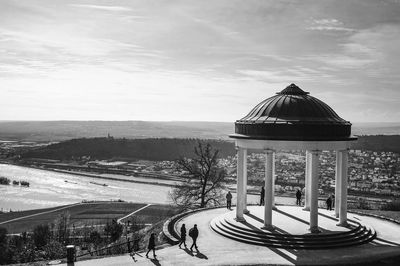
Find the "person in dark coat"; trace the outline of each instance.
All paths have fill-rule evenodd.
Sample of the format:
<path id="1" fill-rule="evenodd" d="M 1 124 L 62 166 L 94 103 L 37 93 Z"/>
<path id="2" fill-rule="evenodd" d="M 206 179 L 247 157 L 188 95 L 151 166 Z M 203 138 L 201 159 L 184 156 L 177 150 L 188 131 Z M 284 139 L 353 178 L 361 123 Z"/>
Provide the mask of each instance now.
<path id="1" fill-rule="evenodd" d="M 297 205 L 301 206 L 301 202 L 302 194 L 300 190 L 298 189 L 297 188 L 296 197 L 296 205 Z"/>
<path id="2" fill-rule="evenodd" d="M 260 206 L 264 205 L 265 203 L 265 192 L 264 185 L 261 189 L 260 196 Z"/>
<path id="3" fill-rule="evenodd" d="M 231 205 L 232 195 L 230 191 L 228 191 L 228 193 L 226 195 L 227 209 L 231 209 Z"/>
<path id="4" fill-rule="evenodd" d="M 146 254 L 147 259 L 148 258 L 148 254 L 152 249 L 153 251 L 153 255 L 154 259 L 156 257 L 155 250 L 155 234 L 153 233 L 151 233 L 149 240 L 148 246 L 148 250 Z"/>
<path id="5" fill-rule="evenodd" d="M 332 198 L 333 197 L 329 196 L 326 201 L 327 206 L 327 210 L 332 210 Z"/>
<path id="6" fill-rule="evenodd" d="M 186 229 L 185 224 L 182 224 L 180 232 L 180 239 L 179 248 L 181 248 L 181 245 L 184 244 L 185 248 L 187 248 L 186 241 L 185 243 L 186 239 Z"/>
<path id="7" fill-rule="evenodd" d="M 197 241 L 197 240 L 199 233 L 198 229 L 197 228 L 197 224 L 195 224 L 194 227 L 189 230 L 189 236 L 192 238 L 193 242 L 193 243 L 190 249 L 192 253 L 193 251 L 193 247 L 195 247 L 197 251 L 198 252 L 199 252 L 196 241 Z"/>

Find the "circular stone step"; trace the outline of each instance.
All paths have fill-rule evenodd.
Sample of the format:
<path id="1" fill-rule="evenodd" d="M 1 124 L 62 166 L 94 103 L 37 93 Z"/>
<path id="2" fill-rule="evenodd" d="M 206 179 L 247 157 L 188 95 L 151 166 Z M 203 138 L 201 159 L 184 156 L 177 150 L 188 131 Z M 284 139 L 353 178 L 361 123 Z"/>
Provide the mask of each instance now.
<path id="1" fill-rule="evenodd" d="M 261 219 L 258 217 L 263 207 L 256 207 L 254 206 L 249 208 L 250 214 L 245 215 L 246 222 L 236 222 L 234 212 L 229 212 L 214 218 L 210 223 L 210 227 L 217 233 L 223 236 L 233 240 L 249 244 L 266 246 L 280 248 L 305 249 L 314 249 L 337 248 L 364 244 L 373 240 L 376 236 L 376 232 L 371 228 L 356 221 L 352 220 L 348 221 L 348 227 L 343 227 L 335 226 L 338 222 L 336 218 L 320 213 L 319 217 L 321 228 L 321 232 L 317 234 L 312 234 L 306 231 L 302 234 L 298 232 L 300 230 L 295 228 L 298 222 L 298 227 L 304 227 L 307 221 L 302 219 L 305 213 L 301 213 L 294 216 L 289 211 L 299 212 L 298 209 L 279 207 L 279 210 L 275 210 L 274 213 L 276 220 L 276 224 L 289 224 L 291 227 L 277 225 L 275 231 L 269 231 L 262 228 L 263 224 Z"/>

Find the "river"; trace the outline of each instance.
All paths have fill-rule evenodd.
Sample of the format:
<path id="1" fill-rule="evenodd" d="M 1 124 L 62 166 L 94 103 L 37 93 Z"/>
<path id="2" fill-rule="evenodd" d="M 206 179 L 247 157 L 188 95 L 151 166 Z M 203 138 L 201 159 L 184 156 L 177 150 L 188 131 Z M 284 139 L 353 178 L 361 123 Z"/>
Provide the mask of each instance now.
<path id="1" fill-rule="evenodd" d="M 126 201 L 163 204 L 171 202 L 169 195 L 171 187 L 152 184 L 145 184 L 95 178 L 32 168 L 6 164 L 0 164 L 0 175 L 16 181 L 24 180 L 30 182 L 30 187 L 24 187 L 12 185 L 0 185 L 0 209 L 7 210 L 23 210 L 52 207 L 79 202 L 86 200 L 114 200 L 121 199 Z M 276 197 L 276 202 L 283 204 L 292 204 L 295 202 L 294 198 L 282 197 Z M 258 195 L 248 195 L 248 204 L 256 203 L 259 199 Z M 233 192 L 233 203 L 236 195 Z M 104 187 L 100 184 L 108 184 Z"/>

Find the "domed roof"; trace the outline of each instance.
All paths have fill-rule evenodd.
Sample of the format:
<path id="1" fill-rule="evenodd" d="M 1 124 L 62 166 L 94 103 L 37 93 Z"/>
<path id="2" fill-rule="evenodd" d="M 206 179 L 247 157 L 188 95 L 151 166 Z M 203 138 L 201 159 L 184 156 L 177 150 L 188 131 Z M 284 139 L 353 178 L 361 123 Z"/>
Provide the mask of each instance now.
<path id="1" fill-rule="evenodd" d="M 283 140 L 345 140 L 350 138 L 351 132 L 351 123 L 339 117 L 333 109 L 319 99 L 311 96 L 293 83 L 275 95 L 263 101 L 252 109 L 249 114 L 235 122 L 235 134 L 230 137 L 237 138 Z"/>

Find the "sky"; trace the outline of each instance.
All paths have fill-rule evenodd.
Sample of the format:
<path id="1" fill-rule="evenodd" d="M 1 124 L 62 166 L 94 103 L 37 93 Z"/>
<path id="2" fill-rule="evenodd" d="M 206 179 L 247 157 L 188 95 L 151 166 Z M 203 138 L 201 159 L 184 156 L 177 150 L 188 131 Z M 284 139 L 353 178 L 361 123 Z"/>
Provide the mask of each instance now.
<path id="1" fill-rule="evenodd" d="M 0 0 L 0 120 L 141 120 L 164 121 L 219 121 L 232 122 L 243 117 L 257 104 L 293 83 L 329 105 L 343 118 L 352 122 L 400 122 L 400 0 L 293 1 L 241 0 L 174 1 L 148 0 L 107 1 L 71 0 Z"/>

